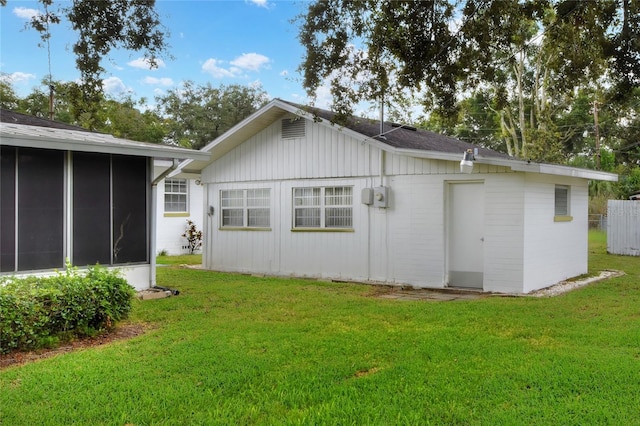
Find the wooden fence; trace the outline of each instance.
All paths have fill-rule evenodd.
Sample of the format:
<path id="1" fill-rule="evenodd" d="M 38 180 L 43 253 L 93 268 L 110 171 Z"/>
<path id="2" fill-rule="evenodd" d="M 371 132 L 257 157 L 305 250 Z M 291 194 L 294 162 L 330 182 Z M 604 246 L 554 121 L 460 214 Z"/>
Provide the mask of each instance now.
<path id="1" fill-rule="evenodd" d="M 608 200 L 607 229 L 607 251 L 612 254 L 616 254 L 636 256 L 640 256 L 640 201 L 614 200 Z"/>

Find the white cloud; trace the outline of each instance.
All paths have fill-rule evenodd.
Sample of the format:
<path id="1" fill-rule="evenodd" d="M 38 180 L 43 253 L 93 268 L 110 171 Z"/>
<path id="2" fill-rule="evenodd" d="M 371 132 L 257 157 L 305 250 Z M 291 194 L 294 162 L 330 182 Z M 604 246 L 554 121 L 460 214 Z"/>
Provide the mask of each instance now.
<path id="1" fill-rule="evenodd" d="M 202 66 L 202 70 L 210 74 L 215 78 L 234 77 L 238 75 L 240 71 L 239 69 L 232 67 L 228 69 L 221 66 L 225 62 L 213 58 L 209 58 Z"/>
<path id="2" fill-rule="evenodd" d="M 232 61 L 231 60 L 231 64 L 236 66 L 239 68 L 248 70 L 253 71 L 257 71 L 264 66 L 266 66 L 271 62 L 269 58 L 263 55 L 255 53 L 245 53 L 240 56 Z"/>
<path id="3" fill-rule="evenodd" d="M 141 57 L 129 62 L 128 61 L 128 65 L 134 68 L 149 70 L 159 68 L 163 68 L 167 65 L 160 59 L 156 59 L 156 68 L 153 68 L 149 60 L 146 58 Z"/>
<path id="4" fill-rule="evenodd" d="M 0 80 L 11 84 L 15 84 L 24 83 L 36 78 L 37 77 L 33 74 L 21 72 L 15 72 L 10 74 L 4 74 L 0 75 Z"/>
<path id="5" fill-rule="evenodd" d="M 173 80 L 170 78 L 165 77 L 165 78 L 146 77 L 145 79 L 144 77 L 143 83 L 152 85 L 171 86 L 174 84 Z"/>
<path id="6" fill-rule="evenodd" d="M 40 12 L 36 9 L 27 8 L 23 7 L 16 7 L 13 9 L 13 13 L 18 17 L 27 20 L 29 20 L 36 16 L 40 15 Z"/>
<path id="7" fill-rule="evenodd" d="M 267 68 L 271 61 L 267 56 L 255 53 L 248 53 L 240 56 L 229 62 L 229 66 L 224 65 L 228 63 L 225 61 L 213 58 L 208 59 L 202 66 L 202 70 L 216 78 L 235 77 L 242 77 L 244 71 L 258 71 L 262 68 Z"/>
<path id="8" fill-rule="evenodd" d="M 132 92 L 132 89 L 126 87 L 126 86 L 120 78 L 116 77 L 109 77 L 103 80 L 103 89 L 106 93 L 111 94 L 121 94 L 129 92 Z"/>
<path id="9" fill-rule="evenodd" d="M 249 0 L 249 2 L 259 7 L 267 8 L 267 10 L 270 6 L 268 2 L 268 0 Z"/>

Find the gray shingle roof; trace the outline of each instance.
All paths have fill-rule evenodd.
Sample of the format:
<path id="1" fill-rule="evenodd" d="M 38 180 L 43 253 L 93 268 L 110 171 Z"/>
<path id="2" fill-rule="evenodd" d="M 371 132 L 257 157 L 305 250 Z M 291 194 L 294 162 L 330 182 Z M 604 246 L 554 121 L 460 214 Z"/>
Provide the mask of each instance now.
<path id="1" fill-rule="evenodd" d="M 84 128 L 61 122 L 44 119 L 20 113 L 4 109 L 0 109 L 0 122 L 14 124 L 19 124 L 67 130 L 72 130 L 90 132 L 90 131 Z"/>
<path id="2" fill-rule="evenodd" d="M 468 149 L 478 148 L 478 154 L 485 157 L 510 158 L 507 154 L 485 148 L 454 138 L 426 130 L 389 122 L 385 122 L 383 128 L 383 136 L 380 136 L 380 122 L 376 120 L 351 116 L 346 123 L 339 123 L 349 129 L 379 141 L 395 148 L 414 150 L 420 150 L 462 154 Z M 297 104 L 280 99 L 281 101 L 307 112 L 321 119 L 333 121 L 336 114 L 327 110 Z"/>

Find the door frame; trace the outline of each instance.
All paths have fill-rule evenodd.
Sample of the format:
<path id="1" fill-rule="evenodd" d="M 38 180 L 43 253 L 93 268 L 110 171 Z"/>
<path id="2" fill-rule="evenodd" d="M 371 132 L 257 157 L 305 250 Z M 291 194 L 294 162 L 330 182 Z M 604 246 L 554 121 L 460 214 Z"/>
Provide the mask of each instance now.
<path id="1" fill-rule="evenodd" d="M 445 249 L 444 282 L 444 287 L 459 288 L 468 288 L 466 287 L 457 285 L 451 285 L 451 266 L 452 236 L 451 227 L 453 226 L 452 209 L 452 196 L 451 192 L 454 185 L 481 185 L 483 196 L 483 210 L 481 219 L 483 224 L 482 241 L 484 241 L 484 233 L 486 232 L 485 215 L 486 208 L 485 179 L 472 179 L 470 180 L 451 180 L 445 181 L 444 194 L 445 199 L 444 206 L 444 233 Z M 484 262 L 484 244 L 482 244 L 482 286 L 467 287 L 482 290 L 484 289 L 484 275 L 485 271 Z"/>

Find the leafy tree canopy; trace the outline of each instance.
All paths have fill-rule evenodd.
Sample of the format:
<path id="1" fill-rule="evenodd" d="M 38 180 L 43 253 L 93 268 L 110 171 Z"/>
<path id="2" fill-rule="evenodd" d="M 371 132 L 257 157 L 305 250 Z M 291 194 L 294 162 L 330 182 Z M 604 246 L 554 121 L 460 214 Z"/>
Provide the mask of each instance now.
<path id="1" fill-rule="evenodd" d="M 519 58 L 534 50 L 541 51 L 550 58 L 545 64 L 547 83 L 559 90 L 569 91 L 586 81 L 594 81 L 610 70 L 619 96 L 623 97 L 631 88 L 640 86 L 640 3 L 629 0 L 468 0 L 464 1 L 446 0 L 402 1 L 368 0 L 353 2 L 338 0 L 319 0 L 309 4 L 306 14 L 299 17 L 300 27 L 299 38 L 306 50 L 300 69 L 303 75 L 303 84 L 311 97 L 322 84 L 329 84 L 335 110 L 342 116 L 351 113 L 353 105 L 361 101 L 378 101 L 384 96 L 388 99 L 403 99 L 408 91 L 421 93 L 421 102 L 427 110 L 439 112 L 444 118 L 457 115 L 457 101 L 460 93 L 484 85 L 493 86 L 498 107 L 507 102 L 508 85 L 512 67 L 517 66 Z"/>
<path id="2" fill-rule="evenodd" d="M 105 71 L 101 64 L 103 59 L 108 56 L 112 49 L 122 48 L 134 51 L 141 51 L 151 67 L 157 66 L 157 61 L 167 49 L 166 39 L 167 31 L 162 25 L 155 9 L 155 0 L 111 0 L 107 1 L 85 0 L 75 0 L 71 2 L 50 0 L 39 0 L 45 9 L 45 13 L 35 15 L 28 25 L 39 32 L 44 42 L 50 37 L 49 25 L 60 23 L 64 17 L 78 34 L 78 40 L 71 46 L 76 57 L 76 66 L 80 73 L 80 92 L 86 100 L 84 104 L 89 118 L 95 118 L 98 111 L 94 109 L 103 94 L 102 76 Z M 0 0 L 1 6 L 6 6 L 7 0 Z"/>
<path id="3" fill-rule="evenodd" d="M 168 91 L 166 95 L 156 97 L 158 104 L 158 114 L 164 118 L 168 141 L 185 147 L 197 149 L 201 148 L 267 103 L 268 99 L 266 92 L 259 86 L 223 85 L 216 89 L 209 84 L 199 86 L 191 81 L 186 81 L 180 88 Z"/>

